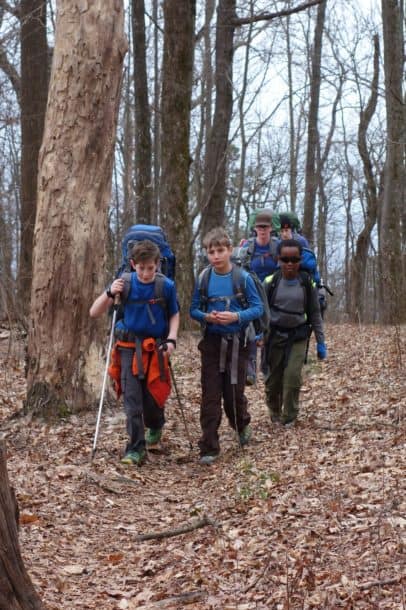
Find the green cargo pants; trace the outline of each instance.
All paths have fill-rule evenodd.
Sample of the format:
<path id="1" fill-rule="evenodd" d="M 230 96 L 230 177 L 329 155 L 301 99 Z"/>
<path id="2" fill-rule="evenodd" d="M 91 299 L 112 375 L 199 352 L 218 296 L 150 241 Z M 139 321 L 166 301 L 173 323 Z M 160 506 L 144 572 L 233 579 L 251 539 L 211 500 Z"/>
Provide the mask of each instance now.
<path id="1" fill-rule="evenodd" d="M 286 363 L 285 358 L 287 342 L 283 337 L 275 336 L 272 341 L 268 356 L 269 371 L 265 380 L 265 385 L 267 404 L 272 420 L 287 423 L 296 419 L 299 409 L 299 395 L 302 382 L 302 368 L 304 363 L 306 352 L 307 340 L 300 340 L 292 344 L 290 354 Z"/>

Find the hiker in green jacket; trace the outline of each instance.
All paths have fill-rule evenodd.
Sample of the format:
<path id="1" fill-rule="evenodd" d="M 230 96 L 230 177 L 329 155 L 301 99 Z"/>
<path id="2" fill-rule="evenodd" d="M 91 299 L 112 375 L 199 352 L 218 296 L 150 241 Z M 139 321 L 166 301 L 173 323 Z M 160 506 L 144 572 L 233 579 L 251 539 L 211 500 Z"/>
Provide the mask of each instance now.
<path id="1" fill-rule="evenodd" d="M 272 421 L 286 425 L 296 421 L 299 409 L 299 395 L 302 382 L 302 368 L 305 361 L 309 336 L 314 330 L 317 341 L 317 354 L 319 359 L 325 359 L 327 354 L 317 290 L 314 282 L 308 273 L 300 270 L 302 248 L 300 243 L 292 239 L 279 242 L 278 251 L 279 270 L 264 279 L 264 286 L 270 308 L 271 318 L 270 327 L 265 346 L 266 360 L 269 370 L 265 380 L 266 398 Z"/>

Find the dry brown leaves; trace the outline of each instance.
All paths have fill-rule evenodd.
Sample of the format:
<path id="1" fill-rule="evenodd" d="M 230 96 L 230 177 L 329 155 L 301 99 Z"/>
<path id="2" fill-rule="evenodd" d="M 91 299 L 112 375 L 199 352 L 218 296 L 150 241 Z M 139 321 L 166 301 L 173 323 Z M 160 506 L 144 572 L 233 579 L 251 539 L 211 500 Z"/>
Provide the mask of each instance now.
<path id="1" fill-rule="evenodd" d="M 254 433 L 252 443 L 242 452 L 225 421 L 221 428 L 222 458 L 212 467 L 199 466 L 196 445 L 199 435 L 199 361 L 196 336 L 183 335 L 173 364 L 193 447 L 191 452 L 175 393 L 168 403 L 166 431 L 160 452 L 150 453 L 148 463 L 141 468 L 121 466 L 119 458 L 125 443 L 125 420 L 120 408 L 104 411 L 97 454 L 90 462 L 96 415 L 95 411 L 53 426 L 25 418 L 9 418 L 20 409 L 25 390 L 21 359 L 4 353 L 3 382 L 0 394 L 1 433 L 7 440 L 9 477 L 16 490 L 21 515 L 20 542 L 25 564 L 39 593 L 49 609 L 151 610 L 184 608 L 233 610 L 370 608 L 389 609 L 405 608 L 404 580 L 405 488 L 405 328 L 400 338 L 395 328 L 327 326 L 329 357 L 323 364 L 316 361 L 313 340 L 306 370 L 298 425 L 288 430 L 271 424 L 265 408 L 262 380 L 256 388 L 247 388 Z M 160 533 L 188 526 L 206 517 L 213 523 L 172 537 L 142 541 L 136 537 L 145 533 Z"/>

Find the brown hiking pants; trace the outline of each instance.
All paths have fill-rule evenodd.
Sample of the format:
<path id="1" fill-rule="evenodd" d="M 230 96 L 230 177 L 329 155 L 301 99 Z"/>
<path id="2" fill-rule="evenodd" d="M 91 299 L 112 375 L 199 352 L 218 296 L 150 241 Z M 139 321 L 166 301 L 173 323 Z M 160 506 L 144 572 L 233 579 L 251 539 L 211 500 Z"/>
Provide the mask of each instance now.
<path id="1" fill-rule="evenodd" d="M 232 353 L 233 341 L 231 337 L 227 339 L 225 366 L 224 372 L 220 372 L 221 335 L 206 334 L 198 346 L 201 353 L 201 382 L 202 392 L 200 418 L 202 433 L 199 445 L 201 455 L 217 455 L 220 450 L 218 430 L 222 416 L 222 399 L 224 406 L 224 411 L 231 427 L 240 433 L 250 421 L 250 416 L 247 409 L 247 399 L 244 393 L 246 377 L 248 354 L 248 347 L 244 345 L 244 341 L 240 338 L 236 363 L 236 371 L 237 381 L 236 385 L 231 385 L 232 373 Z"/>

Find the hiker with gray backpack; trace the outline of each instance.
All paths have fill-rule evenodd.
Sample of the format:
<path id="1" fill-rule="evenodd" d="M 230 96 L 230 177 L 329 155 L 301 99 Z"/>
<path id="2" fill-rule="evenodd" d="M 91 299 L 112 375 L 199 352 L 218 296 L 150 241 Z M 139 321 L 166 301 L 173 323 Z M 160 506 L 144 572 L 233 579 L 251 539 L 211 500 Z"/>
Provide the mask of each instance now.
<path id="1" fill-rule="evenodd" d="M 302 245 L 297 241 L 292 239 L 281 241 L 278 247 L 278 261 L 280 268 L 265 279 L 264 284 L 270 311 L 270 325 L 266 336 L 265 347 L 266 361 L 269 368 L 265 381 L 266 399 L 272 422 L 286 425 L 291 424 L 296 420 L 299 410 L 299 395 L 302 382 L 302 369 L 306 359 L 309 337 L 313 330 L 317 341 L 317 357 L 322 360 L 326 358 L 327 352 L 316 284 L 309 273 L 300 269 L 302 253 Z"/>
<path id="2" fill-rule="evenodd" d="M 169 394 L 171 387 L 169 365 L 169 358 L 175 349 L 179 324 L 179 309 L 174 281 L 158 272 L 161 259 L 161 251 L 157 244 L 152 241 L 153 235 L 145 240 L 145 231 L 140 233 L 141 241 L 135 239 L 129 244 L 128 259 L 130 272 L 121 270 L 119 277 L 115 278 L 111 284 L 94 302 L 90 309 L 90 316 L 96 318 L 108 311 L 117 298 L 121 298 L 121 316 L 114 328 L 114 334 L 116 341 L 112 354 L 109 372 L 115 383 L 117 395 L 123 394 L 127 423 L 128 443 L 121 463 L 140 466 L 146 460 L 146 447 L 156 445 L 160 440 L 165 419 L 164 414 L 165 401 Z"/>
<path id="3" fill-rule="evenodd" d="M 240 447 L 246 445 L 251 438 L 250 417 L 247 406 L 247 399 L 244 393 L 248 358 L 248 336 L 251 321 L 260 319 L 264 312 L 264 308 L 253 278 L 246 270 L 231 262 L 233 250 L 230 238 L 224 229 L 220 227 L 212 230 L 204 237 L 203 244 L 210 264 L 200 273 L 194 289 L 190 310 L 191 317 L 201 323 L 203 336 L 198 346 L 201 356 L 201 385 L 202 391 L 200 413 L 202 433 L 199 443 L 201 464 L 210 465 L 219 457 L 220 449 L 218 429 L 222 418 L 222 398 L 226 416 L 231 427 L 235 430 Z"/>

